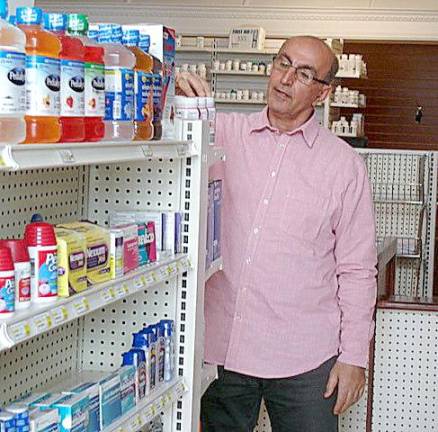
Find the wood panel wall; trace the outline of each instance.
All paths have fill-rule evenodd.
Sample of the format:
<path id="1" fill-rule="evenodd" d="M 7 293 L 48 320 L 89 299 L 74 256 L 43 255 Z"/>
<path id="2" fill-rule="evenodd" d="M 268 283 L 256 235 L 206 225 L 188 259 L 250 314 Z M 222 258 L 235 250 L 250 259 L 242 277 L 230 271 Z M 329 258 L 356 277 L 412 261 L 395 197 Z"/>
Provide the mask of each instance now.
<path id="1" fill-rule="evenodd" d="M 363 111 L 365 115 L 365 132 L 369 140 L 369 147 L 380 148 L 438 150 L 438 45 L 426 44 L 392 43 L 374 43 L 346 42 L 344 46 L 344 53 L 361 53 L 367 63 L 368 73 L 368 79 L 360 80 L 342 80 L 342 84 L 353 89 L 358 89 L 367 96 L 367 106 Z M 423 106 L 423 116 L 420 124 L 416 123 L 415 116 L 417 105 Z M 350 114 L 345 109 L 342 114 Z"/>

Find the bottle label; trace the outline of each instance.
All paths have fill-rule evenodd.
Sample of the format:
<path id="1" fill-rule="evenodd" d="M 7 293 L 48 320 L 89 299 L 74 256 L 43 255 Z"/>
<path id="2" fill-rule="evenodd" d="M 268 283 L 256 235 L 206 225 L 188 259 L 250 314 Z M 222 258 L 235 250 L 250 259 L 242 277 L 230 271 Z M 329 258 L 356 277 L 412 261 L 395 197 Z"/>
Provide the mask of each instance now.
<path id="1" fill-rule="evenodd" d="M 0 114 L 4 115 L 13 114 L 24 114 L 26 109 L 25 67 L 25 53 L 20 53 L 0 50 L 0 74 L 1 78 L 0 95 Z"/>
<path id="2" fill-rule="evenodd" d="M 105 95 L 105 120 L 133 121 L 134 112 L 134 71 L 129 69 L 117 68 L 107 68 L 105 71 L 105 84 L 106 88 Z"/>
<path id="3" fill-rule="evenodd" d="M 154 116 L 154 120 L 159 122 L 162 118 L 162 79 L 161 75 L 155 74 L 153 76 L 153 98 Z"/>
<path id="4" fill-rule="evenodd" d="M 135 121 L 147 121 L 151 122 L 153 117 L 153 74 L 140 71 L 136 71 L 135 76 Z"/>
<path id="5" fill-rule="evenodd" d="M 37 293 L 38 297 L 46 298 L 55 297 L 57 296 L 57 277 L 58 273 L 57 268 L 57 258 L 56 247 L 53 251 L 42 250 L 38 251 L 38 263 L 39 267 L 35 269 L 35 275 L 37 283 Z"/>
<path id="6" fill-rule="evenodd" d="M 62 59 L 60 62 L 61 80 L 60 94 L 61 102 L 61 116 L 70 117 L 84 117 L 84 63 L 79 61 L 67 60 Z"/>
<path id="7" fill-rule="evenodd" d="M 15 307 L 15 279 L 13 275 L 8 277 L 0 277 L 0 315 L 10 313 L 14 311 Z"/>
<path id="8" fill-rule="evenodd" d="M 19 303 L 25 303 L 31 301 L 31 272 L 30 263 L 27 263 L 27 265 L 24 265 L 20 268 L 15 268 L 16 293 L 17 298 L 15 299 Z"/>
<path id="9" fill-rule="evenodd" d="M 105 117 L 105 70 L 104 65 L 95 63 L 87 63 L 85 65 L 85 117 Z"/>
<path id="10" fill-rule="evenodd" d="M 26 114 L 34 116 L 60 116 L 60 63 L 58 59 L 42 56 L 26 56 Z"/>
<path id="11" fill-rule="evenodd" d="M 159 382 L 163 382 L 164 381 L 165 367 L 165 354 L 164 339 L 159 343 L 158 364 L 158 378 Z"/>

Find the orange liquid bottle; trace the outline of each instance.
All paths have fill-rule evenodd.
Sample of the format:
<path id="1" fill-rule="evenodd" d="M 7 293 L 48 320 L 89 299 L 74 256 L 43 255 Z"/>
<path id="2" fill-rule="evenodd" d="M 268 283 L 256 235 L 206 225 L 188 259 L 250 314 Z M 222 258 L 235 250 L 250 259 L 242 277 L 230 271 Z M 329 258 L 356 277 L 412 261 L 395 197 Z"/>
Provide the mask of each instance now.
<path id="1" fill-rule="evenodd" d="M 43 15 L 42 10 L 38 8 L 23 7 L 17 9 L 17 25 L 26 35 L 26 114 L 25 118 L 26 124 L 26 134 L 25 143 L 54 143 L 59 141 L 61 136 L 61 125 L 59 120 L 60 108 L 60 71 L 59 56 L 61 49 L 61 45 L 57 37 L 48 32 L 44 31 L 41 27 Z"/>
<path id="2" fill-rule="evenodd" d="M 135 104 L 134 129 L 135 131 L 134 140 L 150 140 L 154 137 L 153 116 L 153 58 L 139 47 L 140 41 L 140 31 L 132 29 L 128 29 L 123 31 L 123 44 L 136 56 L 136 63 L 134 68 L 135 74 L 134 92 Z"/>

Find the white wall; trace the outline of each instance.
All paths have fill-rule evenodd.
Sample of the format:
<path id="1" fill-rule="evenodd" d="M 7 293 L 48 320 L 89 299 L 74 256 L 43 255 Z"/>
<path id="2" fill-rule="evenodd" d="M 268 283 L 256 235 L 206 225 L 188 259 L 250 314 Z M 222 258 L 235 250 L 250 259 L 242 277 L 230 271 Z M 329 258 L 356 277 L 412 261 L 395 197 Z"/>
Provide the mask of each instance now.
<path id="1" fill-rule="evenodd" d="M 68 0 L 36 0 L 36 4 L 48 10 L 59 11 L 83 12 L 88 14 L 91 20 L 124 23 L 147 22 L 161 22 L 173 27 L 181 33 L 202 34 L 227 34 L 232 26 L 244 24 L 255 24 L 263 26 L 269 35 L 280 36 L 299 34 L 310 34 L 326 37 L 342 37 L 352 39 L 434 40 L 438 40 L 438 0 L 296 0 L 292 1 L 270 0 L 231 0 L 209 1 L 179 0 L 149 1 L 144 0 L 110 1 L 95 0 L 91 2 Z M 415 1 L 415 10 L 409 9 Z M 269 7 L 263 6 L 269 2 Z"/>

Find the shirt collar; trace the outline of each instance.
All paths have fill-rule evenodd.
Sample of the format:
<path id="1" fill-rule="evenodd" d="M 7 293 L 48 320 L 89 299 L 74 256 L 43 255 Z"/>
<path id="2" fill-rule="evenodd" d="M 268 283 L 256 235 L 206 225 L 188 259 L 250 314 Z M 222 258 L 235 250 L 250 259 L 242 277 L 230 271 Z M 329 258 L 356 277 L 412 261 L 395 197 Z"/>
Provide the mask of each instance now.
<path id="1" fill-rule="evenodd" d="M 319 129 L 319 123 L 316 117 L 315 111 L 313 112 L 310 118 L 303 124 L 297 128 L 291 131 L 286 132 L 287 135 L 291 136 L 299 132 L 301 132 L 308 147 L 312 148 L 315 141 L 318 135 Z M 253 125 L 250 130 L 250 133 L 256 132 L 260 132 L 266 129 L 270 130 L 272 132 L 278 132 L 278 130 L 270 124 L 268 116 L 268 105 L 263 110 L 255 115 L 253 121 Z"/>

